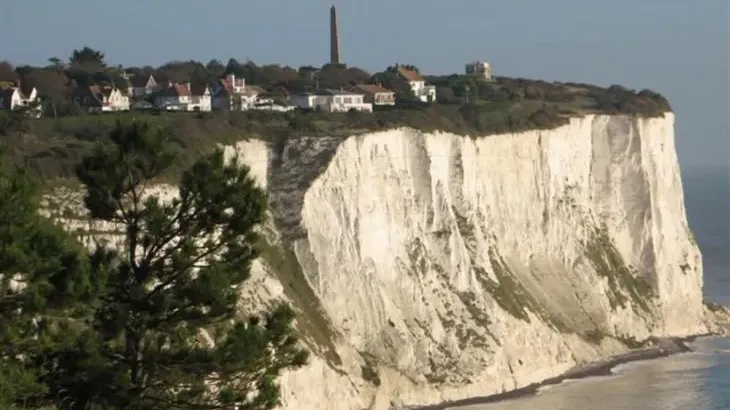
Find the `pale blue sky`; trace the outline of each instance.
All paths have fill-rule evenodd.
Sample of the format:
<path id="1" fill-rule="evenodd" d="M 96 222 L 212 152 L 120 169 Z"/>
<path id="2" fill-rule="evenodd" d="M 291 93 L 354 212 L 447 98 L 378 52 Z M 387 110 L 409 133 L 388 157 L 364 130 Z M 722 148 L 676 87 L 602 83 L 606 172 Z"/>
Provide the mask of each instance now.
<path id="1" fill-rule="evenodd" d="M 130 2 L 79 0 L 0 0 L 0 58 L 16 63 L 41 64 L 54 55 L 66 59 L 73 49 L 87 45 L 105 52 L 110 63 L 130 65 L 159 64 L 172 60 L 251 59 L 258 63 L 276 62 L 296 66 L 305 64 L 320 65 L 328 58 L 328 7 L 334 2 L 338 7 L 341 32 L 341 58 L 345 63 L 377 71 L 396 61 L 415 64 L 428 73 L 462 72 L 464 63 L 476 59 L 488 59 L 499 75 L 595 83 L 603 85 L 620 84 L 634 88 L 651 88 L 669 97 L 677 115 L 677 146 L 683 167 L 718 166 L 727 167 L 730 162 L 730 131 L 729 0 L 349 0 L 161 0 Z"/>

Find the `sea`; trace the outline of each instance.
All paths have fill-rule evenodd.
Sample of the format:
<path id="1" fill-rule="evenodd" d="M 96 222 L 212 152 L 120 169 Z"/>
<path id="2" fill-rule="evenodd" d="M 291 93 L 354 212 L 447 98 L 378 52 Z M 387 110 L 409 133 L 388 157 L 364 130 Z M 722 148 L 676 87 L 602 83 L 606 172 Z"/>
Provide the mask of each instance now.
<path id="1" fill-rule="evenodd" d="M 457 410 L 683 410 L 730 410 L 730 338 L 701 338 L 691 344 L 693 351 L 664 358 L 620 365 L 612 370 L 612 375 L 565 381 L 559 385 L 543 388 L 536 395 L 485 405 L 461 407 Z M 685 200 L 689 223 L 702 252 L 704 268 L 704 290 L 706 299 L 730 305 L 730 170 L 726 169 L 683 170 L 683 180 Z"/>

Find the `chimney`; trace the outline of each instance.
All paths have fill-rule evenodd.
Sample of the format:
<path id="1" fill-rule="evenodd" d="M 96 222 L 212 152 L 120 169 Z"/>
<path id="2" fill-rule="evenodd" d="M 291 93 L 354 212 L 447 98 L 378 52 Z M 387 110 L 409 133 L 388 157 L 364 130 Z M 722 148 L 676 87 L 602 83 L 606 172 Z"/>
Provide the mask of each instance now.
<path id="1" fill-rule="evenodd" d="M 190 90 L 191 92 L 191 85 L 190 81 L 188 81 L 186 82 L 186 86 L 189 92 Z"/>

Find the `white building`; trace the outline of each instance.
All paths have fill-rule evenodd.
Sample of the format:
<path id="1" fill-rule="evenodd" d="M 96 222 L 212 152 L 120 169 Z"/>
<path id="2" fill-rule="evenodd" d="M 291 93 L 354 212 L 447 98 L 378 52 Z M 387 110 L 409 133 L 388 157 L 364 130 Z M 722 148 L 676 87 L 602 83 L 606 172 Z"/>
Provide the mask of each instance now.
<path id="1" fill-rule="evenodd" d="M 18 86 L 0 89 L 0 110 L 16 110 L 37 101 L 37 89 L 33 87 L 28 95 L 24 95 L 20 88 Z"/>
<path id="2" fill-rule="evenodd" d="M 291 98 L 291 103 L 296 106 L 303 109 L 320 109 L 327 112 L 346 112 L 352 110 L 368 112 L 373 112 L 372 104 L 364 102 L 365 94 L 341 90 L 323 90 L 316 93 L 306 93 L 293 95 Z"/>
<path id="3" fill-rule="evenodd" d="M 395 105 L 396 99 L 394 91 L 385 88 L 378 84 L 358 84 L 353 91 L 362 92 L 365 96 L 365 102 L 371 103 L 376 106 L 389 105 Z"/>
<path id="4" fill-rule="evenodd" d="M 130 108 L 130 101 L 128 96 L 118 88 L 113 86 L 107 86 L 93 85 L 77 88 L 74 92 L 74 100 L 75 104 L 91 113 L 122 111 L 128 111 Z"/>
<path id="5" fill-rule="evenodd" d="M 416 71 L 405 68 L 401 66 L 397 66 L 397 73 L 407 81 L 411 90 L 417 98 L 423 102 L 436 102 L 436 87 L 434 86 L 426 85 L 426 83 L 422 76 Z"/>
<path id="6" fill-rule="evenodd" d="M 155 105 L 160 108 L 172 111 L 211 111 L 211 93 L 207 86 L 194 87 L 189 82 L 184 84 L 178 83 L 172 83 L 155 95 Z"/>
<path id="7" fill-rule="evenodd" d="M 211 86 L 212 104 L 212 108 L 218 110 L 246 110 L 254 108 L 256 104 L 260 102 L 258 97 L 265 91 L 259 87 L 247 85 L 244 78 L 238 78 L 231 73 L 215 82 Z"/>
<path id="8" fill-rule="evenodd" d="M 132 76 L 133 77 L 128 78 L 128 96 L 134 99 L 138 99 L 143 98 L 154 93 L 158 89 L 158 85 L 155 79 L 152 75 L 146 76 L 142 75 Z"/>
<path id="9" fill-rule="evenodd" d="M 473 75 L 482 77 L 488 81 L 493 81 L 493 76 L 492 69 L 490 63 L 486 62 L 479 61 L 475 61 L 471 63 L 465 65 L 465 73 L 468 75 Z"/>

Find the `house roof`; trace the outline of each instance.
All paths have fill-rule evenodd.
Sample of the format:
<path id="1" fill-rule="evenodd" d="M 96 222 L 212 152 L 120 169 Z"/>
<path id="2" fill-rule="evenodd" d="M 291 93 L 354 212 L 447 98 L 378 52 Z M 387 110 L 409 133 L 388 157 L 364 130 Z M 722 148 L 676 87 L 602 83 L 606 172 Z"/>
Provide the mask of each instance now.
<path id="1" fill-rule="evenodd" d="M 155 78 L 151 75 L 136 75 L 129 78 L 129 82 L 133 87 L 138 88 L 145 87 L 149 81 L 150 77 Z"/>
<path id="2" fill-rule="evenodd" d="M 18 91 L 17 92 L 19 98 L 24 99 L 28 98 L 28 96 L 23 91 L 21 87 L 15 86 L 17 87 L 6 88 L 0 89 L 8 93 L 6 95 L 12 96 L 14 92 Z M 28 94 L 30 94 L 31 90 Z"/>
<path id="3" fill-rule="evenodd" d="M 251 94 L 248 95 L 260 95 L 266 93 L 266 91 L 264 88 L 257 85 L 247 85 L 246 88 L 246 92 Z"/>
<path id="4" fill-rule="evenodd" d="M 341 90 L 335 89 L 327 89 L 318 93 L 318 94 L 323 95 L 362 95 L 361 93 L 357 92 L 350 91 L 339 89 Z"/>
<path id="5" fill-rule="evenodd" d="M 217 81 L 219 81 L 221 88 L 227 92 L 229 94 L 234 94 L 234 90 L 232 84 L 225 78 L 221 78 Z"/>
<path id="6" fill-rule="evenodd" d="M 77 96 L 90 97 L 95 101 L 100 104 L 102 104 L 104 100 L 104 97 L 109 97 L 113 91 L 120 89 L 114 86 L 104 85 L 89 85 L 76 88 L 74 92 Z"/>
<path id="7" fill-rule="evenodd" d="M 416 71 L 407 69 L 401 66 L 398 66 L 397 70 L 400 75 L 404 77 L 407 81 L 411 82 L 416 81 L 424 81 L 423 77 L 418 73 Z"/>
<path id="8" fill-rule="evenodd" d="M 96 98 L 100 100 L 102 100 L 103 95 L 104 96 L 109 97 L 114 89 L 113 87 L 107 86 L 91 85 L 93 86 L 89 86 L 89 90 L 92 95 Z"/>
<path id="9" fill-rule="evenodd" d="M 354 87 L 360 91 L 371 94 L 384 93 L 394 93 L 394 91 L 388 89 L 376 84 L 359 84 Z"/>
<path id="10" fill-rule="evenodd" d="M 194 83 L 192 84 L 191 85 L 190 94 L 194 96 L 201 96 L 205 94 L 206 90 L 209 92 L 211 92 L 206 84 L 202 84 Z"/>
<path id="11" fill-rule="evenodd" d="M 307 92 L 294 94 L 294 96 L 325 96 L 332 95 L 330 96 L 341 95 L 358 95 L 362 96 L 363 94 L 359 92 L 354 92 L 345 90 L 331 89 L 323 89 L 325 90 L 320 90 L 313 92 Z"/>
<path id="12" fill-rule="evenodd" d="M 17 81 L 11 80 L 9 81 L 0 81 L 0 90 L 11 89 L 17 87 L 18 85 Z"/>
<path id="13" fill-rule="evenodd" d="M 174 83 L 163 89 L 160 93 L 161 96 L 179 97 L 182 96 L 191 96 L 191 92 L 186 85 L 178 83 Z"/>
<path id="14" fill-rule="evenodd" d="M 242 94 L 250 96 L 263 94 L 267 91 L 260 86 L 254 85 L 246 85 Z M 227 80 L 229 79 L 225 78 L 221 78 L 216 82 L 220 84 L 220 88 L 224 90 L 229 94 L 232 95 L 236 93 L 234 89 L 232 84 Z"/>

